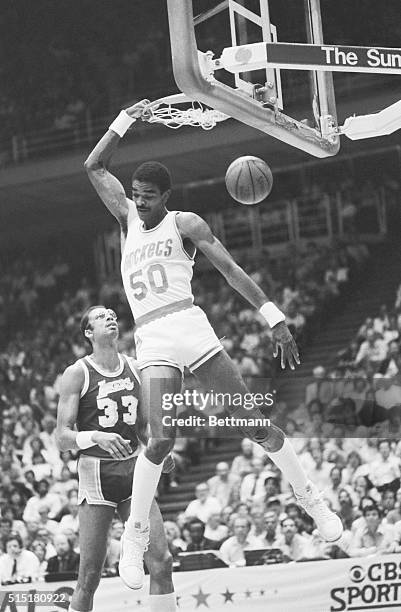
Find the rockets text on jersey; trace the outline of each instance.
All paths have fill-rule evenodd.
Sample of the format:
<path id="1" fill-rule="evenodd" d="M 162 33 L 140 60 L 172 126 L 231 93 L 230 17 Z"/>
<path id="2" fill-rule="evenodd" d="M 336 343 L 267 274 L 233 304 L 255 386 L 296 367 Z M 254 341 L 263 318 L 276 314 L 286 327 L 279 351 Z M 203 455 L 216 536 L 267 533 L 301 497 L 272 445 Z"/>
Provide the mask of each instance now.
<path id="1" fill-rule="evenodd" d="M 193 303 L 193 297 L 191 285 L 194 260 L 186 253 L 176 222 L 177 211 L 170 211 L 155 228 L 144 230 L 143 222 L 139 219 L 135 219 L 129 226 L 122 256 L 121 271 L 125 292 L 137 326 L 178 310 L 191 307 Z"/>

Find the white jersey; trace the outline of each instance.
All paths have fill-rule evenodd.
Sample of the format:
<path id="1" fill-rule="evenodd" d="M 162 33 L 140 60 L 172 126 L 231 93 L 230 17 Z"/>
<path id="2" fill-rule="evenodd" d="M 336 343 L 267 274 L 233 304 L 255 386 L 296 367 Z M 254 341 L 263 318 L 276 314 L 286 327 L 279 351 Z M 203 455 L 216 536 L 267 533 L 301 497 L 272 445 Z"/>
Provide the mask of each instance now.
<path id="1" fill-rule="evenodd" d="M 130 223 L 122 255 L 121 266 L 122 279 L 126 295 L 137 326 L 147 323 L 157 318 L 193 306 L 193 297 L 191 283 L 193 272 L 194 259 L 188 255 L 184 249 L 183 242 L 176 223 L 176 216 L 179 211 L 169 211 L 157 226 L 148 230 L 144 230 L 144 224 L 139 218 Z"/>

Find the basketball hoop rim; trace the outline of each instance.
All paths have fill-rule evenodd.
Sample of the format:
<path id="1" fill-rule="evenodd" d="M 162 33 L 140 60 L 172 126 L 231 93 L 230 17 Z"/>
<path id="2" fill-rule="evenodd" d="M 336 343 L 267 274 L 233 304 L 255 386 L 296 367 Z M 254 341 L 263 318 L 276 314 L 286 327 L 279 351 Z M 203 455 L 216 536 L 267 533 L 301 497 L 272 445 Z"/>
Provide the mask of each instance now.
<path id="1" fill-rule="evenodd" d="M 149 106 L 152 108 L 156 107 L 162 104 L 170 105 L 174 104 L 191 103 L 195 101 L 187 96 L 186 94 L 182 93 L 177 93 L 175 94 L 171 94 L 157 99 L 151 102 Z"/>

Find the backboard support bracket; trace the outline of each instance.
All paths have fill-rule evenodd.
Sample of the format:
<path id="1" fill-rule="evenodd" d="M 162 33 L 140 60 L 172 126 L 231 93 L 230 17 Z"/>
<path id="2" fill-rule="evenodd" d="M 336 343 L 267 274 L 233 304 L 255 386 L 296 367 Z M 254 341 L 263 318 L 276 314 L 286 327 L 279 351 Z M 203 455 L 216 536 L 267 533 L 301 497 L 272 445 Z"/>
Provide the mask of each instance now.
<path id="1" fill-rule="evenodd" d="M 190 100 L 197 100 L 250 126 L 317 157 L 322 158 L 335 155 L 340 147 L 339 135 L 333 128 L 329 134 L 325 134 L 320 125 L 313 128 L 281 112 L 276 108 L 262 103 L 240 89 L 227 86 L 209 74 L 205 74 L 205 65 L 210 64 L 210 57 L 202 63 L 202 70 L 199 59 L 202 55 L 197 48 L 192 0 L 167 0 L 173 68 L 173 72 L 178 87 Z M 327 73 L 326 77 L 328 85 L 324 91 L 323 83 L 320 88 L 320 97 L 324 98 L 329 96 L 327 124 L 336 122 L 336 117 L 330 114 L 330 109 L 335 109 L 334 88 L 330 89 L 330 81 L 331 75 Z M 315 20 L 311 27 L 315 33 L 316 42 L 322 41 L 321 25 Z M 320 0 L 305 0 L 311 4 L 311 10 L 317 10 L 320 16 Z M 321 104 L 316 97 L 316 104 Z M 272 32 L 269 25 L 268 33 Z"/>

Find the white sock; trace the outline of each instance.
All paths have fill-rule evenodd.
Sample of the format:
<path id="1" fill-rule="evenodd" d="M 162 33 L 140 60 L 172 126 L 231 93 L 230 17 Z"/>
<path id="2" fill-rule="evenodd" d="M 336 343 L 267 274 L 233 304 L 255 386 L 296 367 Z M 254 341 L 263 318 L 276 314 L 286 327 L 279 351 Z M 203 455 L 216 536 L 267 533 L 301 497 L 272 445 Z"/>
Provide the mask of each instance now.
<path id="1" fill-rule="evenodd" d="M 177 610 L 175 593 L 156 595 L 150 595 L 149 600 L 150 612 L 176 612 Z"/>
<path id="2" fill-rule="evenodd" d="M 155 494 L 162 470 L 163 464 L 154 464 L 141 452 L 136 462 L 134 473 L 131 506 L 131 513 L 127 522 L 130 527 L 134 527 L 134 523 L 140 523 L 143 528 L 148 522 L 151 505 Z"/>
<path id="3" fill-rule="evenodd" d="M 291 444 L 287 438 L 285 438 L 282 448 L 276 452 L 268 452 L 269 456 L 281 471 L 289 482 L 296 493 L 302 493 L 305 489 L 308 479 Z"/>

